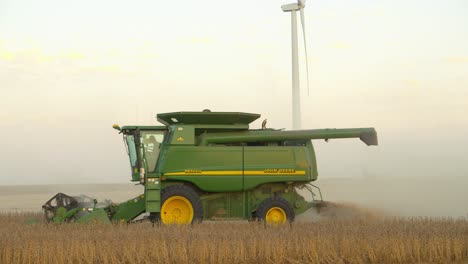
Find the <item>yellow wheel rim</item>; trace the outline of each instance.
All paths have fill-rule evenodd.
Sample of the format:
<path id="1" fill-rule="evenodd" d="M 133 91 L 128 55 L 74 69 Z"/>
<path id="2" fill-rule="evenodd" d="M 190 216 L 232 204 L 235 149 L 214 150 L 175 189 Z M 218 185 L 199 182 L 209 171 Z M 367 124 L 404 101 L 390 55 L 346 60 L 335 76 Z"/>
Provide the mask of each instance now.
<path id="1" fill-rule="evenodd" d="M 194 215 L 194 211 L 191 202 L 183 196 L 172 196 L 166 200 L 162 206 L 161 211 L 161 219 L 164 224 L 190 224 L 192 221 Z"/>
<path id="2" fill-rule="evenodd" d="M 266 214 L 266 221 L 268 224 L 272 224 L 276 225 L 278 224 L 282 224 L 286 223 L 287 219 L 287 216 L 285 212 L 282 208 L 278 207 L 273 207 L 269 209 Z"/>

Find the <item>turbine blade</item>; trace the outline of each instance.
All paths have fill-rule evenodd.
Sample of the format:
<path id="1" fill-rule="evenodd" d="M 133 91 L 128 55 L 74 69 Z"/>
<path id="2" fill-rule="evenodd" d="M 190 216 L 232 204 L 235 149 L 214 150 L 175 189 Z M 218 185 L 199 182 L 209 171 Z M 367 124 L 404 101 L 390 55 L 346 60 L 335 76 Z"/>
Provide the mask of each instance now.
<path id="1" fill-rule="evenodd" d="M 308 60 L 307 47 L 306 38 L 305 21 L 304 8 L 301 8 L 300 11 L 300 15 L 302 27 L 304 44 L 305 58 L 306 64 L 306 68 L 307 86 L 307 94 L 309 97 L 309 73 Z"/>

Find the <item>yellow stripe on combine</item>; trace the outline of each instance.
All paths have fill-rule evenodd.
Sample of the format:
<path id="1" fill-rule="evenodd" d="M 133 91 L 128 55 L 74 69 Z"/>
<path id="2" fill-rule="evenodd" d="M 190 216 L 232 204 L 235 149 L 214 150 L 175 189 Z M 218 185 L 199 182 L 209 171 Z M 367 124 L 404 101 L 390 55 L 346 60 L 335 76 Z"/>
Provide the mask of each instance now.
<path id="1" fill-rule="evenodd" d="M 164 176 L 194 176 L 198 175 L 203 176 L 239 176 L 243 174 L 248 176 L 249 175 L 253 175 L 257 176 L 259 175 L 263 176 L 282 175 L 286 176 L 305 175 L 307 171 L 303 170 L 298 171 L 294 170 L 283 170 L 285 171 L 273 169 L 260 170 L 262 171 L 254 170 L 245 170 L 247 171 L 238 170 L 208 171 L 194 170 L 190 170 L 179 172 L 172 172 L 164 173 Z"/>

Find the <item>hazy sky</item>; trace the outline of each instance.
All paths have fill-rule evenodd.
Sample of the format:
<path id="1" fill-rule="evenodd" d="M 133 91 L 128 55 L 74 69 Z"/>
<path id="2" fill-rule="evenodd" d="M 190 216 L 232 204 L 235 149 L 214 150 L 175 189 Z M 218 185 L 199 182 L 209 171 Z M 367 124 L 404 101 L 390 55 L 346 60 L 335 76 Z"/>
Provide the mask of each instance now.
<path id="1" fill-rule="evenodd" d="M 2 139 L 0 157 L 0 184 L 126 182 L 130 180 L 130 170 L 121 137 L 111 128 L 112 124 L 156 124 L 155 113 L 187 110 L 240 111 L 260 113 L 269 121 L 269 127 L 286 128 L 291 127 L 290 15 L 281 11 L 282 1 L 212 1 L 66 1 L 0 0 L 0 133 Z M 343 127 L 376 127 L 381 145 L 377 147 L 367 147 L 358 140 L 340 140 L 316 143 L 320 177 L 352 177 L 373 176 L 404 177 L 419 176 L 468 177 L 468 0 L 319 1 L 309 0 L 305 11 L 310 77 L 310 96 L 306 90 L 302 42 L 300 46 L 301 66 L 303 128 Z M 259 128 L 261 120 L 252 126 Z"/>

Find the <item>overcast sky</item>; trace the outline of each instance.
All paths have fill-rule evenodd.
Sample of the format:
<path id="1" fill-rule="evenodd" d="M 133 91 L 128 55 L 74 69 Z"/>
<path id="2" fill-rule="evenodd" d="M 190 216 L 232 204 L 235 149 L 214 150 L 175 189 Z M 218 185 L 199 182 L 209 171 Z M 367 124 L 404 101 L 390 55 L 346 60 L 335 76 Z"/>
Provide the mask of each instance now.
<path id="1" fill-rule="evenodd" d="M 263 118 L 252 126 L 259 127 L 262 119 L 268 118 L 268 127 L 291 128 L 291 58 L 290 15 L 281 11 L 282 1 L 257 0 L 219 1 L 66 1 L 0 0 L 0 134 L 2 139 L 0 157 L 0 184 L 27 184 L 125 182 L 130 181 L 130 169 L 121 137 L 111 128 L 112 124 L 158 124 L 154 118 L 157 113 L 187 110 L 239 111 L 261 113 Z M 328 143 L 316 142 L 320 177 L 420 177 L 441 176 L 468 177 L 468 2 L 464 0 L 321 1 L 309 0 L 306 9 L 306 31 L 310 76 L 310 93 L 308 97 L 305 80 L 304 46 L 300 43 L 303 128 L 350 127 L 375 127 L 379 133 L 380 147 L 367 147 L 358 140 L 336 140 Z"/>

